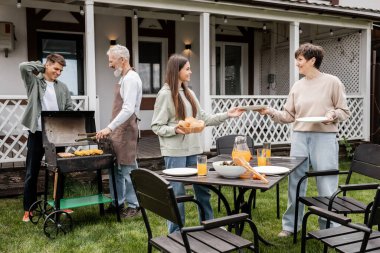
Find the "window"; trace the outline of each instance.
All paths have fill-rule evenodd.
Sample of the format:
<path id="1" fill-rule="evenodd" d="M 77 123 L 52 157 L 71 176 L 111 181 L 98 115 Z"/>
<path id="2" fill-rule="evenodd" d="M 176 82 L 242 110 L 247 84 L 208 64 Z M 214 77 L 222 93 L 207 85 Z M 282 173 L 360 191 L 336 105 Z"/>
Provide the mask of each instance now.
<path id="1" fill-rule="evenodd" d="M 157 94 L 163 84 L 165 69 L 166 58 L 165 57 L 167 54 L 167 44 L 166 39 L 156 38 L 140 38 L 139 45 L 139 63 L 138 70 L 140 77 L 142 81 L 143 89 L 143 94 Z"/>
<path id="2" fill-rule="evenodd" d="M 247 48 L 247 44 L 222 42 L 217 44 L 216 49 L 216 95 L 238 95 L 247 94 L 248 90 L 248 85 L 247 87 L 248 79 L 248 69 Z"/>
<path id="3" fill-rule="evenodd" d="M 60 54 L 64 57 L 66 61 L 66 65 L 60 77 L 59 76 L 59 80 L 66 84 L 70 91 L 71 95 L 84 95 L 84 91 L 83 58 L 83 39 L 82 35 L 70 34 L 52 33 L 48 33 L 38 32 L 38 51 L 39 59 L 43 62 L 45 62 L 48 55 L 52 53 L 56 53 Z"/>

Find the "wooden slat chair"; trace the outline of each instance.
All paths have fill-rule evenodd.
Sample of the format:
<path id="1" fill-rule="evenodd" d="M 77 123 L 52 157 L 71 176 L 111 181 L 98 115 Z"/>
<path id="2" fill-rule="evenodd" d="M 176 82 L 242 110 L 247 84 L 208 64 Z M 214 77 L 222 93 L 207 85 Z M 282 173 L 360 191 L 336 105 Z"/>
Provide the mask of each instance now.
<path id="1" fill-rule="evenodd" d="M 339 252 L 347 253 L 368 252 L 374 253 L 376 252 L 380 252 L 380 232 L 372 229 L 374 226 L 378 226 L 380 222 L 380 186 L 377 190 L 369 216 L 369 218 L 366 224 L 358 224 L 352 223 L 351 219 L 345 216 L 327 210 L 319 207 L 313 206 L 309 207 L 309 212 L 306 213 L 303 219 L 302 226 L 302 232 L 301 253 L 306 253 L 306 241 L 309 239 L 316 239 L 320 241 L 324 244 L 324 252 L 327 252 L 329 246 Z M 307 233 L 306 234 L 308 217 L 312 214 L 314 214 L 343 225 L 343 226 L 314 231 Z"/>
<path id="2" fill-rule="evenodd" d="M 297 221 L 299 206 L 299 202 L 300 202 L 308 206 L 314 206 L 332 211 L 336 213 L 347 215 L 353 213 L 369 213 L 368 208 L 368 204 L 363 203 L 353 198 L 346 196 L 347 192 L 351 191 L 377 189 L 378 184 L 376 183 L 353 185 L 349 183 L 353 173 L 358 173 L 372 179 L 380 180 L 380 145 L 367 143 L 359 145 L 356 149 L 354 155 L 349 171 L 345 171 L 333 170 L 317 172 L 308 172 L 305 176 L 300 179 L 297 186 L 295 216 L 293 242 L 296 243 L 297 237 Z M 300 187 L 304 180 L 310 177 L 325 176 L 336 175 L 339 174 L 348 174 L 344 185 L 340 185 L 335 193 L 330 197 L 321 196 L 315 197 L 300 197 L 299 194 Z M 365 215 L 364 221 L 365 223 L 369 215 Z M 343 196 L 338 196 L 341 192 Z"/>
<path id="3" fill-rule="evenodd" d="M 240 135 L 226 135 L 228 136 L 223 136 L 217 139 L 216 142 L 216 147 L 217 153 L 218 155 L 225 154 L 231 155 L 233 149 L 235 137 L 238 136 L 242 136 Z M 280 211 L 279 188 L 279 184 L 277 184 L 276 187 L 276 204 L 277 218 L 280 218 Z M 252 155 L 255 155 L 254 150 L 254 142 L 252 138 L 246 135 L 248 148 L 250 149 Z M 257 207 L 256 206 L 256 191 L 255 189 L 251 192 L 253 199 L 253 208 Z M 235 202 L 236 200 L 236 187 L 233 188 L 233 194 Z M 218 210 L 220 213 L 220 200 L 218 197 Z M 221 190 L 221 186 L 219 186 L 219 191 Z"/>
<path id="4" fill-rule="evenodd" d="M 131 176 L 132 182 L 140 205 L 143 218 L 148 234 L 148 252 L 152 252 L 152 246 L 164 252 L 211 252 L 229 252 L 241 249 L 246 248 L 258 253 L 259 251 L 259 237 L 257 229 L 254 223 L 248 218 L 248 214 L 243 213 L 215 219 L 204 221 L 204 211 L 200 203 L 191 196 L 180 196 L 176 198 L 172 187 L 168 182 L 156 173 L 145 169 L 132 170 Z M 172 233 L 167 236 L 152 237 L 152 231 L 147 214 L 146 209 L 162 217 L 179 225 L 180 231 Z M 188 201 L 196 203 L 201 211 L 202 222 L 199 226 L 185 227 L 181 220 L 177 203 Z M 219 227 L 233 224 L 236 228 L 239 223 L 248 223 L 253 233 L 253 242 L 243 238 L 239 235 L 227 231 Z"/>

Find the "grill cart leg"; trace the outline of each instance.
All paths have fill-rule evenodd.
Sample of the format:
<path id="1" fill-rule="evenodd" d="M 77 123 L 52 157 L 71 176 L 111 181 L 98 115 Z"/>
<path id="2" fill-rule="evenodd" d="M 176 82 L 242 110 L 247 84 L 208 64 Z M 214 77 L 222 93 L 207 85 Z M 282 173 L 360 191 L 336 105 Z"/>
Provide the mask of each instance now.
<path id="1" fill-rule="evenodd" d="M 117 191 L 116 186 L 115 171 L 113 167 L 109 169 L 111 170 L 112 181 L 113 182 L 112 185 L 114 194 L 116 210 L 117 220 L 119 222 L 121 222 L 120 211 L 118 201 L 118 195 Z M 115 166 L 114 164 L 113 166 Z"/>
<path id="2" fill-rule="evenodd" d="M 44 194 L 43 198 L 45 202 L 46 203 L 47 203 L 49 184 L 49 169 L 48 171 L 46 163 L 44 167 L 45 169 L 45 177 L 44 190 Z"/>
<path id="3" fill-rule="evenodd" d="M 97 178 L 98 190 L 98 194 L 103 194 L 102 180 L 101 169 L 99 169 L 95 172 L 97 172 Z M 100 215 L 103 216 L 104 216 L 104 205 L 103 203 L 99 203 L 99 207 Z"/>
<path id="4" fill-rule="evenodd" d="M 58 179 L 59 175 L 58 172 L 55 172 L 54 174 L 54 178 L 53 193 L 53 197 L 55 204 L 55 209 L 60 208 L 56 205 L 58 204 L 59 206 L 59 201 L 57 201 L 57 191 Z"/>
<path id="5" fill-rule="evenodd" d="M 63 197 L 64 185 L 64 174 L 60 173 L 58 169 L 57 170 L 54 174 L 54 188 L 53 186 L 54 191 L 53 195 L 55 211 L 60 209 L 60 201 Z"/>

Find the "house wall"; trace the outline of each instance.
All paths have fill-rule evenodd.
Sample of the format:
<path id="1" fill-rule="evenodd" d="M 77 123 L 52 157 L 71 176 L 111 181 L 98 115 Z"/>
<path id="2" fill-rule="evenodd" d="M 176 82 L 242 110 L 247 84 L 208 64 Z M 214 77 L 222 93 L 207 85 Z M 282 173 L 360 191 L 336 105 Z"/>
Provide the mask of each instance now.
<path id="1" fill-rule="evenodd" d="M 99 104 L 99 108 L 100 124 L 97 128 L 103 128 L 109 123 L 111 116 L 113 93 L 113 87 L 118 80 L 113 75 L 113 71 L 108 68 L 108 58 L 106 54 L 109 47 L 109 39 L 116 39 L 119 44 L 125 45 L 125 24 L 124 17 L 103 15 L 97 14 L 95 17 L 95 36 L 96 70 L 97 92 Z M 9 53 L 8 58 L 5 58 L 4 53 L 0 53 L 0 95 L 26 95 L 25 90 L 19 72 L 18 66 L 20 62 L 27 61 L 27 44 L 26 17 L 25 8 L 18 9 L 13 6 L 5 5 L 0 5 L 0 21 L 11 22 L 15 25 L 15 33 L 17 40 L 15 44 L 15 50 Z M 190 43 L 192 47 L 189 57 L 193 73 L 190 85 L 199 98 L 199 81 L 200 77 L 199 60 L 199 23 L 183 22 L 176 22 L 176 53 L 186 53 L 184 50 L 184 45 Z M 141 111 L 141 117 L 140 128 L 143 130 L 149 130 L 153 111 Z M 57 12 L 63 14 L 60 16 L 64 17 L 63 12 Z M 63 18 L 61 21 L 68 21 Z"/>
<path id="2" fill-rule="evenodd" d="M 106 53 L 109 48 L 109 39 L 116 39 L 118 44 L 125 45 L 125 21 L 124 17 L 103 15 L 95 15 L 95 49 L 96 65 L 95 63 L 96 71 L 96 93 L 98 97 L 99 105 L 99 109 L 100 125 L 97 129 L 101 129 L 107 126 L 111 119 L 114 85 L 118 82 L 118 78 L 115 78 L 113 74 L 113 70 L 108 67 L 108 57 Z"/>
<path id="3" fill-rule="evenodd" d="M 192 72 L 191 79 L 189 85 L 194 92 L 199 99 L 200 91 L 200 68 L 199 61 L 200 43 L 199 39 L 200 35 L 199 27 L 199 23 L 181 22 L 176 22 L 176 53 L 182 53 L 190 59 L 190 64 Z M 186 44 L 191 44 L 191 52 L 187 53 L 184 49 Z"/>
<path id="4" fill-rule="evenodd" d="M 117 82 L 108 66 L 108 60 L 106 55 L 109 45 L 109 39 L 117 39 L 117 43 L 124 44 L 126 38 L 124 17 L 118 16 L 110 16 L 97 14 L 95 17 L 95 31 L 96 69 L 97 91 L 99 102 L 99 106 L 100 124 L 97 128 L 102 128 L 106 126 L 110 120 L 113 95 L 113 85 Z M 25 95 L 25 91 L 19 74 L 18 65 L 21 62 L 27 60 L 27 44 L 26 21 L 25 8 L 18 9 L 10 5 L 0 5 L 0 21 L 7 21 L 15 23 L 16 40 L 16 49 L 12 52 L 10 52 L 8 58 L 5 58 L 4 53 L 0 53 L 0 95 Z M 184 48 L 184 44 L 191 44 L 192 48 L 189 57 L 193 74 L 189 84 L 199 98 L 200 85 L 199 48 L 199 23 L 176 21 L 176 53 L 185 53 Z M 341 0 L 341 5 L 352 5 L 369 8 L 380 9 L 378 0 L 368 0 L 365 5 L 359 6 L 358 1 L 350 0 Z M 154 111 L 141 111 L 142 122 L 139 125 L 142 130 L 146 130 L 150 129 L 150 120 Z M 255 55 L 256 60 L 261 57 Z"/>
<path id="5" fill-rule="evenodd" d="M 12 6 L 0 6 L 0 22 L 12 22 L 15 26 L 15 35 L 17 39 L 15 43 L 15 50 L 10 52 L 9 53 L 8 58 L 5 58 L 4 52 L 0 51 L 0 95 L 22 95 L 26 94 L 24 86 L 21 79 L 18 66 L 19 66 L 19 63 L 27 60 L 27 42 L 26 25 L 26 21 L 25 8 L 18 9 Z"/>

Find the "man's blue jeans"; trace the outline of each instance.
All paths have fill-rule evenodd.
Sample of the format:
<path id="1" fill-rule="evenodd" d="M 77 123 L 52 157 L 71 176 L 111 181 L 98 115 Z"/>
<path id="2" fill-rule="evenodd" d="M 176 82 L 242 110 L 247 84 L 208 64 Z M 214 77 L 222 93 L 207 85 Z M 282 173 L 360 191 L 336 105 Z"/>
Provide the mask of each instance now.
<path id="1" fill-rule="evenodd" d="M 134 208 L 139 207 L 138 201 L 131 181 L 130 174 L 132 170 L 137 169 L 137 162 L 135 162 L 135 165 L 124 165 L 118 164 L 113 168 L 115 173 L 116 186 L 118 201 L 119 206 L 123 205 L 126 200 L 129 207 Z M 109 170 L 109 174 L 110 190 L 111 195 L 115 205 L 115 198 L 112 183 L 113 183 L 112 178 L 111 170 Z"/>
<path id="2" fill-rule="evenodd" d="M 205 210 L 205 216 L 206 220 L 213 219 L 213 211 L 211 206 L 210 201 L 211 194 L 209 193 L 209 189 L 203 186 L 199 185 L 193 185 L 194 190 L 196 199 L 199 201 Z M 182 168 L 190 166 L 196 164 L 196 154 L 191 156 L 173 157 L 168 156 L 164 157 L 166 169 L 175 168 Z M 183 183 L 177 182 L 171 182 L 174 192 L 176 196 L 185 195 L 185 189 Z M 182 223 L 185 224 L 185 208 L 183 203 L 179 203 L 178 206 L 181 217 Z M 179 226 L 176 224 L 168 221 L 168 229 L 169 233 L 179 230 Z"/>

